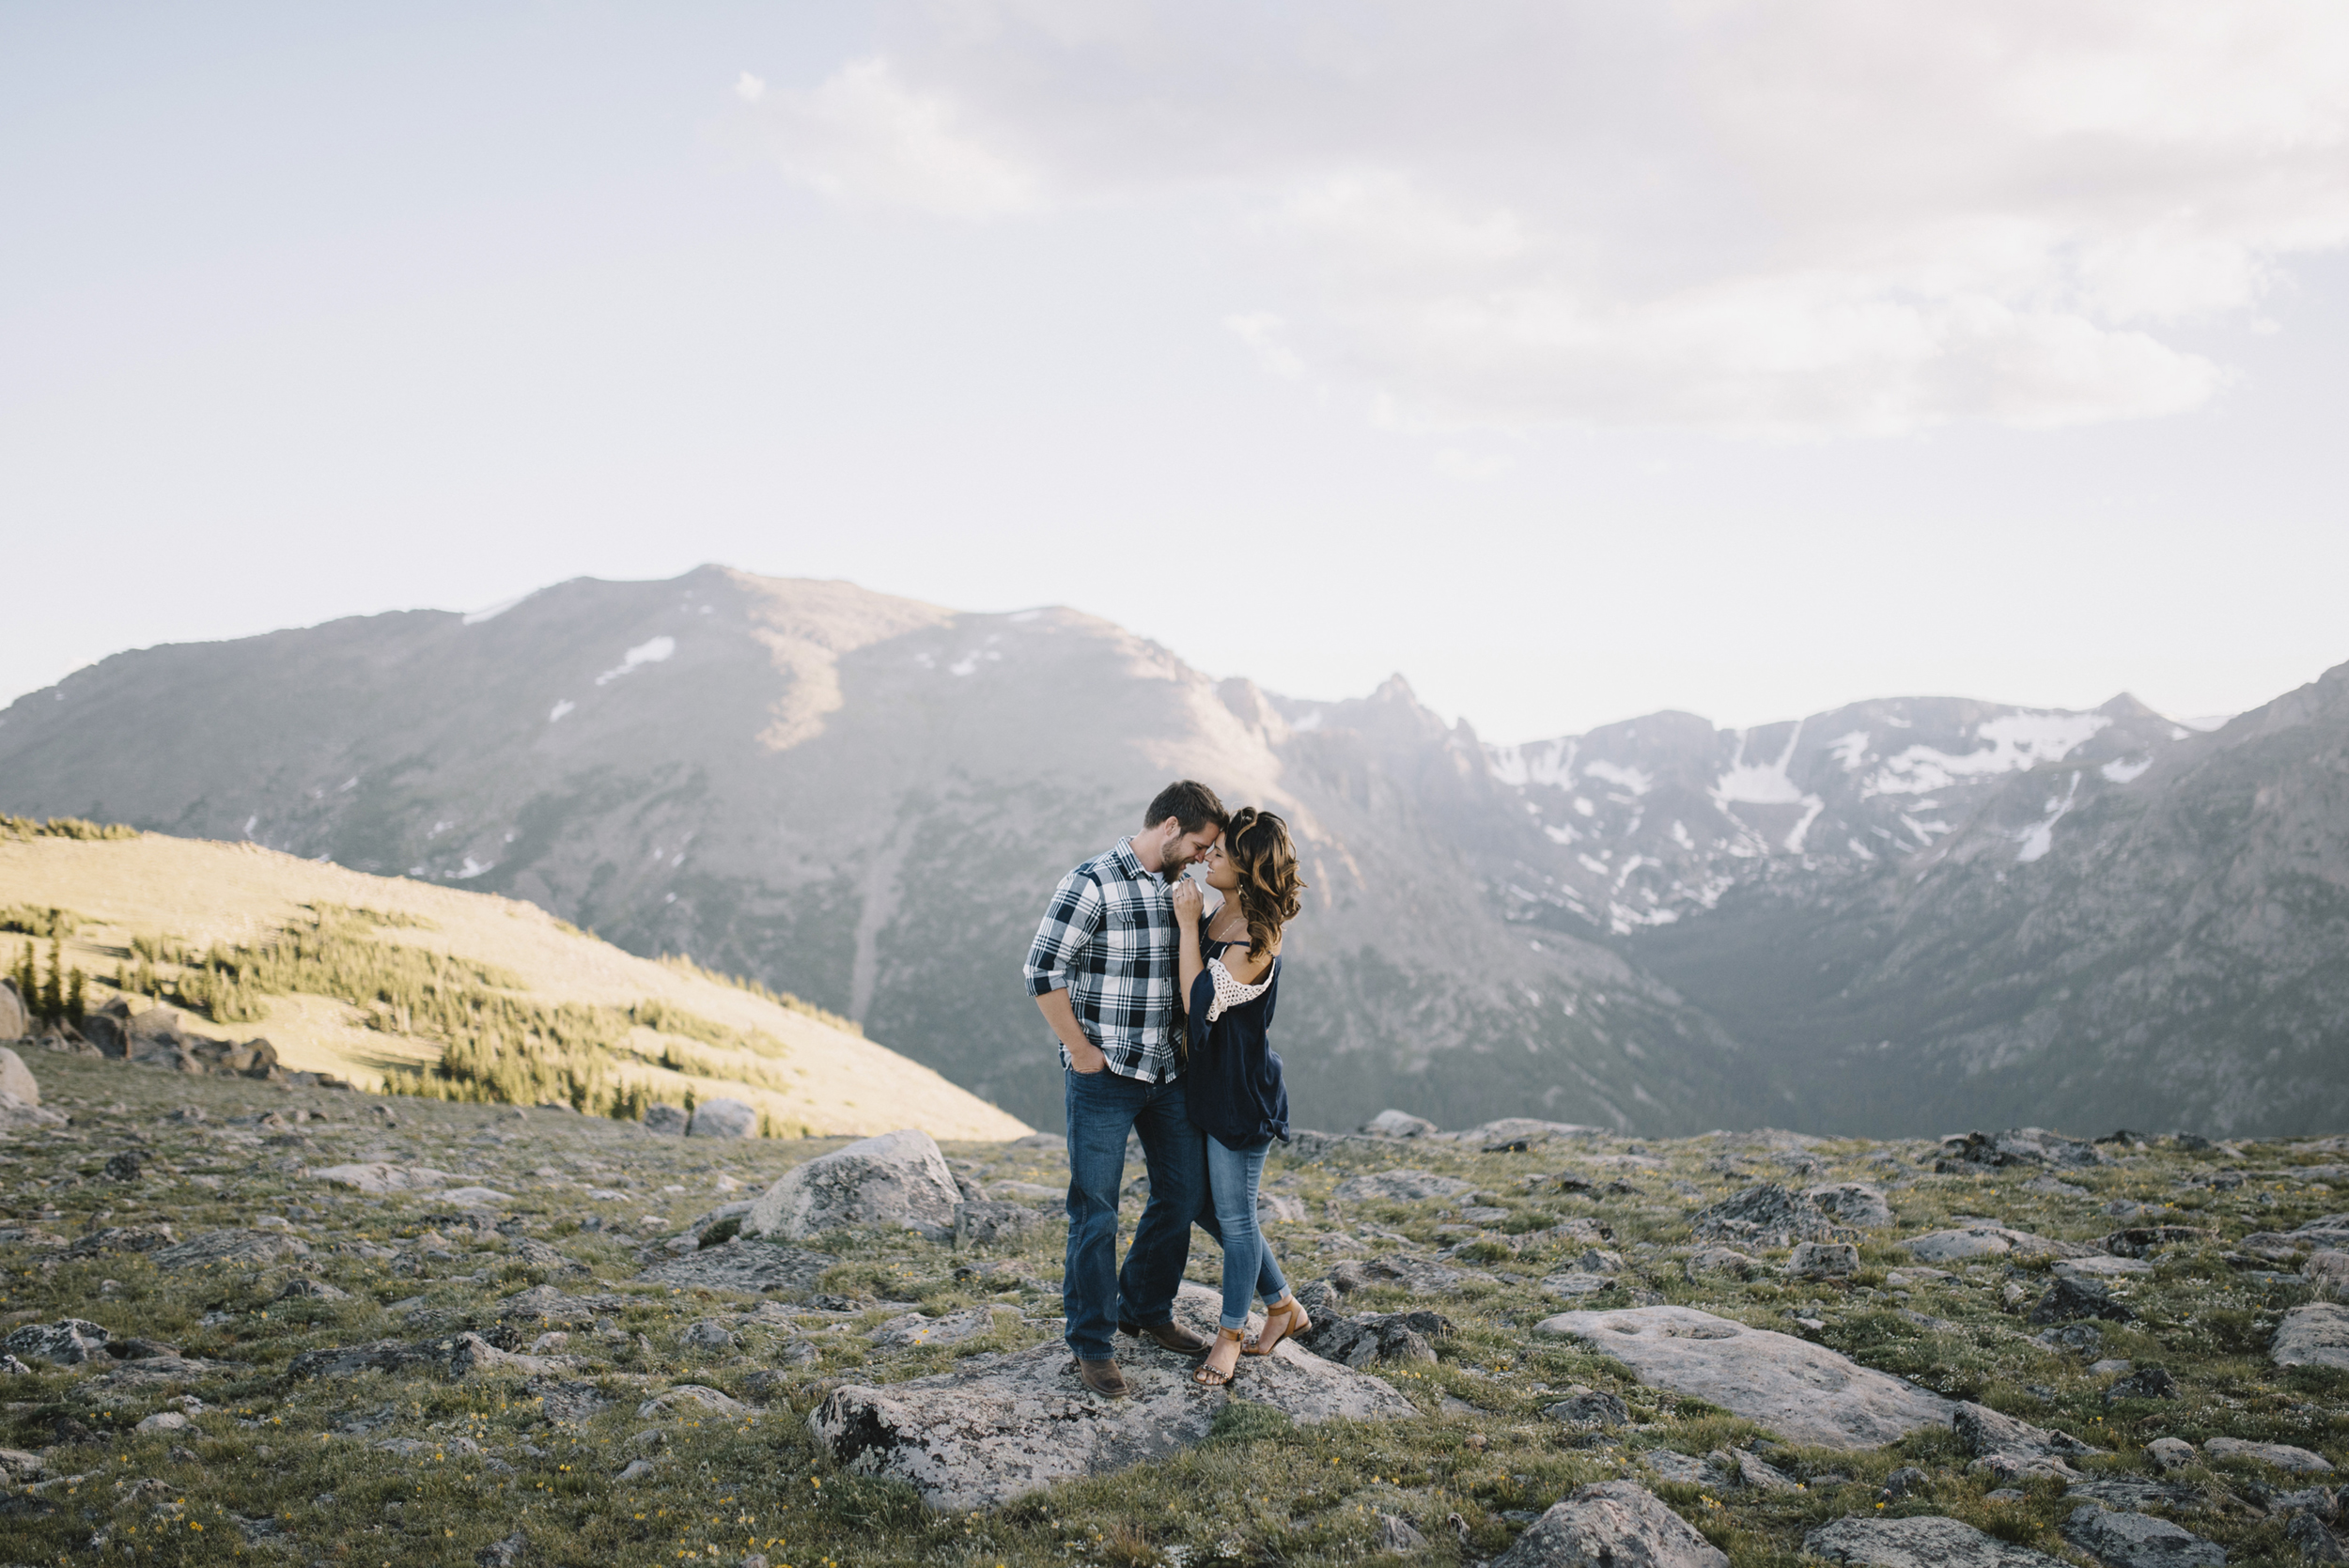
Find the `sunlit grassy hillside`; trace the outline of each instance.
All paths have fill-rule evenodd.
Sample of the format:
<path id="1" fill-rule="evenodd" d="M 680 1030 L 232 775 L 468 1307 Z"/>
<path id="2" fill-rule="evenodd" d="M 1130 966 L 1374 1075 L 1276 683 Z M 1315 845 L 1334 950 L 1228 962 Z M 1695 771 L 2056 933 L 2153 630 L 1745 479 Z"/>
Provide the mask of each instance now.
<path id="1" fill-rule="evenodd" d="M 729 1095 L 759 1105 L 775 1132 L 865 1133 L 915 1125 L 941 1138 L 1005 1139 L 1027 1131 L 1020 1122 L 817 1010 L 740 987 L 679 961 L 637 958 L 523 902 L 314 863 L 253 846 L 161 837 L 78 839 L 20 830 L 0 838 L 0 955 L 12 971 L 27 942 L 48 965 L 47 911 L 59 910 L 64 961 L 88 974 L 87 1006 L 95 1010 L 122 987 L 179 1003 L 192 1032 L 227 1039 L 269 1038 L 286 1067 L 336 1073 L 367 1089 L 400 1086 L 458 1098 L 568 1099 L 584 1109 Z"/>

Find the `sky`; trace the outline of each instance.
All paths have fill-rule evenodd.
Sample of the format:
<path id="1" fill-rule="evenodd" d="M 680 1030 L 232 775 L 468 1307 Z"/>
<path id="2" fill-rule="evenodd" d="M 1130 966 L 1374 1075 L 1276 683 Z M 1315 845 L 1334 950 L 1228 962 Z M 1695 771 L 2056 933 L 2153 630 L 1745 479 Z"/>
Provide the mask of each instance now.
<path id="1" fill-rule="evenodd" d="M 2240 711 L 2348 660 L 2349 11 L 2331 1 L 1887 4 L 1875 0 L 1234 6 L 1222 0 L 937 0 L 925 4 L 78 5 L 23 0 L 0 9 L 0 539 L 9 569 L 0 703 L 118 650 L 417 607 L 475 609 L 575 575 L 660 579 L 713 560 L 769 575 L 834 578 L 972 611 L 1067 603 L 1152 636 L 1198 667 L 1304 697 L 1359 695 L 1399 671 L 1429 705 L 1503 742 L 1556 736 L 1668 706 L 1750 725 L 1871 696 L 1937 693 L 2085 707 L 2124 690 L 2181 718 Z"/>

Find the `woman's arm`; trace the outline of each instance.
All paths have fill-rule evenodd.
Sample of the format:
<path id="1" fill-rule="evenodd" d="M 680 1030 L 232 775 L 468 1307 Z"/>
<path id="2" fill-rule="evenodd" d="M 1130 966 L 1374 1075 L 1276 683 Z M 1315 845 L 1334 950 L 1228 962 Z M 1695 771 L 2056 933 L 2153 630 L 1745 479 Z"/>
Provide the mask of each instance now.
<path id="1" fill-rule="evenodd" d="M 1195 881 L 1186 877 L 1178 880 L 1171 894 L 1174 913 L 1178 930 L 1178 955 L 1179 995 L 1187 999 L 1191 995 L 1195 983 L 1205 969 L 1199 937 L 1200 914 L 1204 899 Z"/>

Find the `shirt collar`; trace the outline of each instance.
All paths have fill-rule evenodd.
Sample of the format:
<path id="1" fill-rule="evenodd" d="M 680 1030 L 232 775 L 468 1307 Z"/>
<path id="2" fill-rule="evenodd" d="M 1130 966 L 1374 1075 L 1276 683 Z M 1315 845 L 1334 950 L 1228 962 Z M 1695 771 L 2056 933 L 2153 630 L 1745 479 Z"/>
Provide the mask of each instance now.
<path id="1" fill-rule="evenodd" d="M 1120 840 L 1112 852 L 1121 870 L 1129 880 L 1165 886 L 1164 878 L 1143 868 L 1132 847 L 1132 838 L 1128 836 Z"/>

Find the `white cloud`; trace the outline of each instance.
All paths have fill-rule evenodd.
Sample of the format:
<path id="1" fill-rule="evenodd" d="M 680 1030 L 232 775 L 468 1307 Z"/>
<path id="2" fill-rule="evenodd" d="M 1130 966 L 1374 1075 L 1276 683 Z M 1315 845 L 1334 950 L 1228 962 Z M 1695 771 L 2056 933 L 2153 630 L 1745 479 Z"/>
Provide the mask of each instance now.
<path id="1" fill-rule="evenodd" d="M 977 219 L 1086 205 L 1224 222 L 1234 247 L 1270 246 L 1262 302 L 1225 322 L 1274 374 L 1356 384 L 1419 427 L 1562 421 L 1782 432 L 1894 431 L 1966 418 L 2041 427 L 2170 412 L 2206 400 L 2228 380 L 2224 368 L 2177 339 L 2182 325 L 2257 325 L 2257 306 L 2292 257 L 2349 244 L 2349 10 L 2326 0 L 2074 0 L 1906 8 L 1861 0 L 1690 0 L 1664 8 L 1496 0 L 1478 7 L 1143 1 L 926 0 L 892 13 L 889 49 L 755 110 L 786 173 L 832 197 Z"/>
<path id="2" fill-rule="evenodd" d="M 886 58 L 872 58 L 845 65 L 811 92 L 778 94 L 763 123 L 767 147 L 787 175 L 821 194 L 845 201 L 907 207 L 941 215 L 982 217 L 1019 211 L 1034 205 L 1040 193 L 1038 175 L 964 133 L 952 99 L 910 88 Z"/>
<path id="3" fill-rule="evenodd" d="M 755 102 L 763 97 L 767 86 L 765 81 L 748 71 L 742 71 L 739 76 L 735 87 L 738 97 L 748 102 Z"/>

